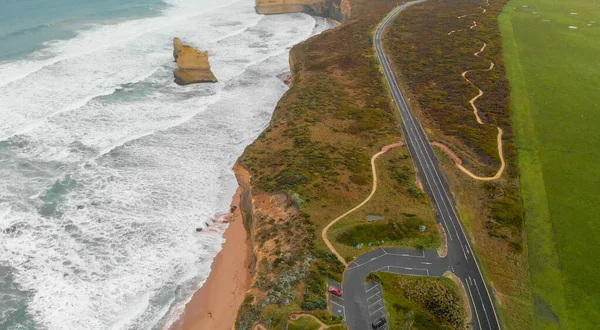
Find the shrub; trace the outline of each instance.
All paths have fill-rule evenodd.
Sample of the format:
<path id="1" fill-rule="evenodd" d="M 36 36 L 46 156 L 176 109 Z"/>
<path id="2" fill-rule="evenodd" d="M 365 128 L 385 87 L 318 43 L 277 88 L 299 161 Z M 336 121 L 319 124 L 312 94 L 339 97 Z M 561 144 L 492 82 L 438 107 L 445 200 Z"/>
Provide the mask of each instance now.
<path id="1" fill-rule="evenodd" d="M 358 244 L 366 244 L 374 242 L 387 241 L 396 241 L 417 236 L 419 234 L 418 227 L 423 223 L 418 217 L 407 217 L 403 220 L 396 220 L 392 219 L 385 223 L 364 224 L 356 226 L 343 232 L 336 237 L 336 240 L 341 243 L 350 246 L 355 246 Z"/>
<path id="2" fill-rule="evenodd" d="M 490 216 L 495 220 L 501 224 L 515 226 L 520 228 L 522 226 L 523 220 L 524 209 L 520 199 L 510 196 L 503 196 L 492 201 L 490 204 L 491 211 Z"/>
<path id="3" fill-rule="evenodd" d="M 327 303 L 326 299 L 322 298 L 315 300 L 304 300 L 301 305 L 301 309 L 308 311 L 318 310 L 322 310 L 327 308 Z"/>

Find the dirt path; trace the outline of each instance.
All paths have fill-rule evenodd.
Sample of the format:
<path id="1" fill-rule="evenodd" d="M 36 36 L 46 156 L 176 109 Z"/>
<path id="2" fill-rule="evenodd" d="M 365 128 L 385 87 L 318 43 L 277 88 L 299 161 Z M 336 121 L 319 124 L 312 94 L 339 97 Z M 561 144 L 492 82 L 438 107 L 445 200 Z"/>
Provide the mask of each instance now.
<path id="1" fill-rule="evenodd" d="M 289 316 L 291 320 L 296 320 L 301 317 L 306 317 L 311 318 L 317 322 L 320 326 L 318 330 L 323 330 L 336 326 L 340 326 L 341 324 L 326 325 L 325 323 L 324 323 L 319 319 L 313 315 L 305 313 L 299 312 L 295 313 L 289 313 L 291 314 Z"/>
<path id="2" fill-rule="evenodd" d="M 505 168 L 505 162 L 502 145 L 502 136 L 503 132 L 500 127 L 496 126 L 498 131 L 497 138 L 498 153 L 501 162 L 501 166 L 494 176 L 486 177 L 477 176 L 463 166 L 462 165 L 462 160 L 446 146 L 440 143 L 435 142 L 431 144 L 439 147 L 452 158 L 458 168 L 464 173 L 476 180 L 489 181 L 499 179 Z M 472 108 L 477 121 L 479 124 L 483 125 L 484 123 L 481 119 L 478 113 L 478 109 L 474 102 L 485 94 L 480 88 L 467 78 L 467 74 L 473 70 L 467 70 L 461 74 L 463 78 L 478 90 L 478 94 L 468 101 Z M 480 50 L 472 54 L 477 57 L 484 51 L 488 44 L 484 42 L 484 43 Z M 490 60 L 490 67 L 482 71 L 487 72 L 494 69 L 495 63 Z M 477 27 L 477 22 L 473 20 L 473 25 L 468 28 L 471 29 Z M 459 31 L 450 31 L 448 35 Z M 486 8 L 482 8 L 484 13 L 486 12 Z M 489 6 L 489 2 L 485 4 Z"/>
<path id="3" fill-rule="evenodd" d="M 404 145 L 403 143 L 394 143 L 396 144 L 391 144 L 384 147 L 377 153 L 372 156 L 371 161 L 372 173 L 373 179 L 373 183 L 371 192 L 366 199 L 359 204 L 353 208 L 332 221 L 323 229 L 322 234 L 322 238 L 327 246 L 333 254 L 335 254 L 339 261 L 346 266 L 348 265 L 344 259 L 337 251 L 329 240 L 327 234 L 328 230 L 336 223 L 343 218 L 357 210 L 366 204 L 372 197 L 375 193 L 377 189 L 377 177 L 375 161 L 381 155 L 385 153 L 391 149 L 396 147 L 400 147 Z"/>
<path id="4" fill-rule="evenodd" d="M 342 325 L 341 323 L 329 325 L 326 324 L 316 317 L 314 315 L 302 312 L 295 312 L 289 314 L 289 318 L 293 321 L 297 320 L 301 317 L 306 317 L 311 318 L 319 324 L 319 326 L 318 330 L 324 330 L 333 327 Z M 267 328 L 263 325 L 264 324 L 258 323 L 253 326 L 253 330 L 267 330 Z"/>
<path id="5" fill-rule="evenodd" d="M 267 330 L 262 324 L 258 323 L 259 324 L 255 324 L 253 328 L 253 330 Z"/>

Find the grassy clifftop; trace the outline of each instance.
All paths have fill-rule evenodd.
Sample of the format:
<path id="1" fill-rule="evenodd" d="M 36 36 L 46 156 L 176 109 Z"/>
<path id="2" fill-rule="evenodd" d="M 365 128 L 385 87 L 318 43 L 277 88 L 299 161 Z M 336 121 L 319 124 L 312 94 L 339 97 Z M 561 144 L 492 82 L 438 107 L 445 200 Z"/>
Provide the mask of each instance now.
<path id="1" fill-rule="evenodd" d="M 370 0 L 352 1 L 352 20 L 335 29 L 314 37 L 294 47 L 291 51 L 293 79 L 291 88 L 278 103 L 269 126 L 245 151 L 238 161 L 251 175 L 252 194 L 255 204 L 250 232 L 257 261 L 251 293 L 239 313 L 237 328 L 248 329 L 258 322 L 270 329 L 284 328 L 289 324 L 288 313 L 302 309 L 313 313 L 324 321 L 334 323 L 340 321 L 326 316 L 326 277 L 340 280 L 344 268 L 329 251 L 320 237 L 321 231 L 330 221 L 360 202 L 368 195 L 372 184 L 370 158 L 383 146 L 402 140 L 397 112 L 390 101 L 372 44 L 372 34 L 376 25 L 400 1 Z M 389 223 L 398 228 L 397 245 L 413 246 L 427 242 L 430 246 L 439 243 L 435 226 L 430 225 L 424 233 L 412 229 L 416 223 L 435 223 L 431 206 L 414 181 L 415 173 L 406 149 L 389 154 L 400 161 L 394 168 L 387 157 L 383 158 L 381 179 L 391 188 L 381 191 L 394 196 L 377 196 L 382 200 L 401 200 L 398 204 L 378 210 L 386 219 L 377 223 Z M 334 243 L 337 236 L 349 238 L 354 244 L 353 229 L 359 225 L 370 225 L 362 218 L 351 219 L 330 238 Z M 409 205 L 420 205 L 409 210 Z M 356 253 L 345 253 L 349 258 Z"/>

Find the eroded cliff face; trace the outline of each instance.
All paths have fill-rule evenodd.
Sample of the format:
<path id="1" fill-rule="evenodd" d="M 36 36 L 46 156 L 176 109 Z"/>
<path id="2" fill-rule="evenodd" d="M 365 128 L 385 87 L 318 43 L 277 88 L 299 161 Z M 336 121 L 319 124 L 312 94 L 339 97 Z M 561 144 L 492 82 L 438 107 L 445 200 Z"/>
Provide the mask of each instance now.
<path id="1" fill-rule="evenodd" d="M 179 38 L 174 38 L 173 43 L 174 48 L 173 55 L 178 67 L 174 72 L 175 82 L 180 85 L 184 85 L 203 82 L 217 82 L 216 78 L 210 69 L 210 66 L 207 51 L 199 51 L 192 47 L 187 45 L 184 45 Z"/>
<path id="2" fill-rule="evenodd" d="M 255 0 L 255 7 L 258 14 L 274 14 L 298 12 L 303 12 L 312 15 L 330 18 L 338 21 L 343 22 L 349 19 L 351 15 L 351 11 L 350 0 Z"/>

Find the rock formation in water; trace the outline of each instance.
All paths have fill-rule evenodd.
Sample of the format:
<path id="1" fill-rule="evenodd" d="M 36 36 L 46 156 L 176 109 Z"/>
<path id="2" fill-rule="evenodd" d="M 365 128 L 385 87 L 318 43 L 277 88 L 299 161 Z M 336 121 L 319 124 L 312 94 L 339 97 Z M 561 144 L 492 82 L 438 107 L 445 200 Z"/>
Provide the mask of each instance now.
<path id="1" fill-rule="evenodd" d="M 350 17 L 351 11 L 350 0 L 255 0 L 255 8 L 258 14 L 275 14 L 297 12 L 303 12 L 312 15 L 326 17 L 342 22 L 347 21 Z"/>
<path id="2" fill-rule="evenodd" d="M 210 69 L 207 51 L 199 51 L 192 47 L 187 45 L 184 45 L 179 38 L 174 38 L 173 43 L 174 48 L 173 55 L 178 67 L 174 72 L 175 82 L 180 85 L 185 85 L 194 83 L 209 82 L 217 82 L 216 78 Z"/>

